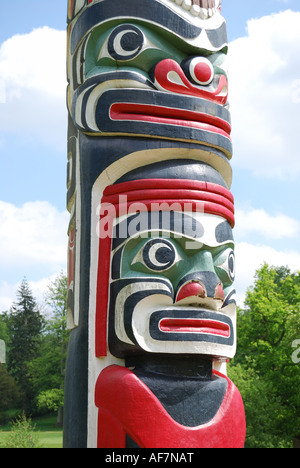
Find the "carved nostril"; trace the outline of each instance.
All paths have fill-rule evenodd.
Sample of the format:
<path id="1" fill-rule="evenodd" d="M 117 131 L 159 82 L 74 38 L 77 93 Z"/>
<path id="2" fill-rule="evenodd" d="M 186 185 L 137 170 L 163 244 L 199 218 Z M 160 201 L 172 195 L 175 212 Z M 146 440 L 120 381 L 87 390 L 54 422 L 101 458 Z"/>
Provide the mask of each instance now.
<path id="1" fill-rule="evenodd" d="M 198 297 L 203 298 L 203 299 L 207 297 L 207 294 L 205 286 L 202 283 L 194 281 L 184 285 L 179 291 L 176 300 L 176 302 L 189 297 Z"/>
<path id="2" fill-rule="evenodd" d="M 215 290 L 214 299 L 218 299 L 223 301 L 225 300 L 225 296 L 223 288 L 221 283 L 220 283 L 216 286 Z"/>

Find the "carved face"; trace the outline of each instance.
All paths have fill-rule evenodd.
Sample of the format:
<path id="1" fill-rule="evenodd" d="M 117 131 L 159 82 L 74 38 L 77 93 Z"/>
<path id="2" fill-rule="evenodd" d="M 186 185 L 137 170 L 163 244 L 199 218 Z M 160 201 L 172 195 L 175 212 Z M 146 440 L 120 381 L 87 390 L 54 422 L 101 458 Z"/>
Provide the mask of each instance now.
<path id="1" fill-rule="evenodd" d="M 70 29 L 69 48 L 69 106 L 74 122 L 81 131 L 101 135 L 128 135 L 167 138 L 176 140 L 197 142 L 221 150 L 229 159 L 232 153 L 230 115 L 226 105 L 228 96 L 227 77 L 224 66 L 227 50 L 227 40 L 226 25 L 218 10 L 219 3 L 214 0 L 193 0 L 193 12 L 169 0 L 149 0 L 145 2 L 134 0 L 105 0 L 93 3 L 84 9 Z"/>
<path id="2" fill-rule="evenodd" d="M 235 350 L 235 321 L 236 309 L 232 284 L 234 280 L 234 245 L 231 226 L 223 217 L 210 214 L 187 212 L 161 212 L 151 216 L 147 212 L 120 218 L 116 222 L 112 247 L 109 323 L 109 346 L 112 353 L 119 357 L 134 353 L 148 352 L 153 353 L 197 354 L 226 357 L 233 357 Z"/>

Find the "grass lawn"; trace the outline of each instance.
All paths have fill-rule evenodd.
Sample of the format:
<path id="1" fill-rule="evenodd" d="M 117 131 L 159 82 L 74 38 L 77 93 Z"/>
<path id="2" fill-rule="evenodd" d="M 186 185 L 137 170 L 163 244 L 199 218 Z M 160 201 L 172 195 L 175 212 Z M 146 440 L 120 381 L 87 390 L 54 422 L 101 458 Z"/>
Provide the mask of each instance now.
<path id="1" fill-rule="evenodd" d="M 44 431 L 46 432 L 40 432 L 39 435 L 39 439 L 42 446 L 42 448 L 62 448 L 62 447 L 63 440 L 62 431 L 58 431 L 50 432 Z"/>
<path id="2" fill-rule="evenodd" d="M 44 448 L 62 448 L 62 443 L 63 435 L 62 428 L 56 428 L 56 415 L 47 415 L 42 417 L 32 419 L 32 424 L 36 426 L 36 431 L 39 437 L 39 441 L 43 449 Z M 10 428 L 9 426 L 0 426 L 0 448 L 3 448 L 5 440 L 5 438 L 9 432 Z"/>

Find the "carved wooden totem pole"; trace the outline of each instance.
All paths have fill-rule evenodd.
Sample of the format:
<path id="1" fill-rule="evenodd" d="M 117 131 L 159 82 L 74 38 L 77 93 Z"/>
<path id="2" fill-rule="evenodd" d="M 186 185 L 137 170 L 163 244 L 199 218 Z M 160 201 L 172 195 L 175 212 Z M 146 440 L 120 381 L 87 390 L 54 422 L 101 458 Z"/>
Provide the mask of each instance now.
<path id="1" fill-rule="evenodd" d="M 244 408 L 239 392 L 226 375 L 226 360 L 234 356 L 236 347 L 236 310 L 234 282 L 234 201 L 230 191 L 232 171 L 229 161 L 232 155 L 231 131 L 225 61 L 228 46 L 225 20 L 221 15 L 220 0 L 68 0 L 68 102 L 69 118 L 68 181 L 68 208 L 71 214 L 69 230 L 69 272 L 68 321 L 71 332 L 67 366 L 64 447 L 154 448 L 243 447 L 245 436 Z"/>

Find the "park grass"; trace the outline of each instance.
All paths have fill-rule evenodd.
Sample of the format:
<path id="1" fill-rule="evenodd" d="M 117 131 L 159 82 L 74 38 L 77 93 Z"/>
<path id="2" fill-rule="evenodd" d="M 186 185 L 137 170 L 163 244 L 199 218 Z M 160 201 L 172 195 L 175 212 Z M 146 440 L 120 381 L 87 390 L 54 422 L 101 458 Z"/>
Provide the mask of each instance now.
<path id="1" fill-rule="evenodd" d="M 43 448 L 62 448 L 62 443 L 63 435 L 62 428 L 58 428 L 56 425 L 56 415 L 47 415 L 32 419 L 32 423 L 35 427 L 35 431 L 38 435 L 39 445 Z M 10 425 L 0 427 L 0 448 L 3 448 L 5 444 L 5 440 L 10 430 Z"/>
<path id="2" fill-rule="evenodd" d="M 46 432 L 38 432 L 39 436 L 39 440 L 42 447 L 43 448 L 54 448 L 59 449 L 57 448 L 62 448 L 62 431 Z"/>

